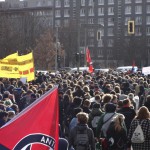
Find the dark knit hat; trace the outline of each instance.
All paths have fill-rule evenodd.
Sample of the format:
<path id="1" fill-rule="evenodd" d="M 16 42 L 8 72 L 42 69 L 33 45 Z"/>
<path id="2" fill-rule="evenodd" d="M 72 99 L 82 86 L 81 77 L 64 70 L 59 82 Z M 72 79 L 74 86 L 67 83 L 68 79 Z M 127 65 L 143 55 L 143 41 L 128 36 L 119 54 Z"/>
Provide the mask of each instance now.
<path id="1" fill-rule="evenodd" d="M 101 105 L 98 103 L 94 103 L 93 106 L 93 108 L 101 108 Z"/>
<path id="2" fill-rule="evenodd" d="M 108 103 L 105 105 L 105 109 L 106 113 L 111 113 L 116 111 L 116 105 L 112 103 Z"/>

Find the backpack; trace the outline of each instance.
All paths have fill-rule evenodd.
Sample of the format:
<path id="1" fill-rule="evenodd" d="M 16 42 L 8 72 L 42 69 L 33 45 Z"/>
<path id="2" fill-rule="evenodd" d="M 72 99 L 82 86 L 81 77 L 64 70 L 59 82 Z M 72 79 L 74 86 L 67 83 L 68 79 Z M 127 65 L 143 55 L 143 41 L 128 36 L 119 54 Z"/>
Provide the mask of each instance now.
<path id="1" fill-rule="evenodd" d="M 145 140 L 143 132 L 141 127 L 141 123 L 140 125 L 138 121 L 138 125 L 133 133 L 131 140 L 132 143 L 143 143 Z"/>
<path id="2" fill-rule="evenodd" d="M 99 120 L 101 116 L 95 116 L 91 122 L 92 127 L 95 128 L 97 127 L 98 123 Z"/>
<path id="3" fill-rule="evenodd" d="M 89 148 L 89 140 L 87 128 L 83 130 L 79 130 L 77 127 L 77 133 L 75 143 L 76 141 L 75 145 L 75 149 L 78 150 L 88 150 Z"/>

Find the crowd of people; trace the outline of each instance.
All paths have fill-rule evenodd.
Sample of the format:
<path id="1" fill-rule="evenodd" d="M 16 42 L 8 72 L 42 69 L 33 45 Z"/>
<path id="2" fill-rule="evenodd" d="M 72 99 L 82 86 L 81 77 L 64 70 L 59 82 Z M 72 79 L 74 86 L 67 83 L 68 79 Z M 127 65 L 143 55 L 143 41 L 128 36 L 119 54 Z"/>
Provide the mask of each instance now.
<path id="1" fill-rule="evenodd" d="M 150 85 L 150 76 L 144 76 L 139 70 L 135 73 L 129 72 L 124 73 L 122 72 L 116 72 L 112 70 L 108 72 L 98 72 L 94 73 L 82 72 L 77 72 L 71 73 L 64 71 L 54 74 L 50 73 L 44 74 L 40 72 L 36 74 L 36 78 L 34 81 L 27 83 L 23 83 L 17 79 L 0 78 L 0 128 L 21 111 L 32 103 L 43 94 L 51 89 L 56 85 L 58 85 L 59 97 L 59 115 L 60 137 L 65 139 L 68 143 L 68 150 L 132 150 L 150 150 Z M 136 132 L 137 126 L 139 129 L 140 133 Z M 64 150 L 62 146 L 60 150 Z"/>

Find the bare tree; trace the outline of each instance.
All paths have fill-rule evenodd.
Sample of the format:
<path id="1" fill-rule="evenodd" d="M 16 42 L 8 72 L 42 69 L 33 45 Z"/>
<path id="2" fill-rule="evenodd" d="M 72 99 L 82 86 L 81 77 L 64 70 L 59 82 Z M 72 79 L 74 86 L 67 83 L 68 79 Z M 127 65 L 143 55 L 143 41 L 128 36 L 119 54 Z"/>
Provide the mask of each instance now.
<path id="1" fill-rule="evenodd" d="M 43 69 L 47 70 L 51 69 L 54 65 L 55 64 L 55 60 L 56 50 L 55 43 L 53 42 L 54 38 L 52 33 L 51 30 L 49 30 L 44 33 L 44 34 L 40 36 L 38 40 L 36 40 L 36 46 L 34 50 L 34 53 L 35 65 L 37 69 Z"/>

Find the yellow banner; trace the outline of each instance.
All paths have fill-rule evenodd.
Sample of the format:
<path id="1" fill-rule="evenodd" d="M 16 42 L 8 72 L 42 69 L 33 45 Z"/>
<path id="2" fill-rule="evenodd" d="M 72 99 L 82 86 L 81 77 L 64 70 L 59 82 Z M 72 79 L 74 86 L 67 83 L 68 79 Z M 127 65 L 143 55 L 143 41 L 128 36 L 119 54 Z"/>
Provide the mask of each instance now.
<path id="1" fill-rule="evenodd" d="M 0 63 L 0 77 L 9 78 L 20 78 L 19 70 L 18 69 L 18 65 L 10 65 L 6 64 L 2 63 L 4 64 Z"/>
<path id="2" fill-rule="evenodd" d="M 31 81 L 35 79 L 34 68 L 34 63 L 33 54 L 32 52 L 30 53 L 25 55 L 19 56 L 18 57 L 18 53 L 16 53 L 9 55 L 3 59 L 0 60 L 0 77 L 11 78 L 17 78 L 26 77 L 27 79 L 27 81 Z"/>
<path id="3" fill-rule="evenodd" d="M 27 81 L 31 81 L 35 79 L 34 68 L 34 64 L 33 53 L 32 52 L 26 55 L 18 56 L 18 57 L 17 61 L 18 59 L 19 71 L 20 77 L 26 77 L 27 79 Z"/>

